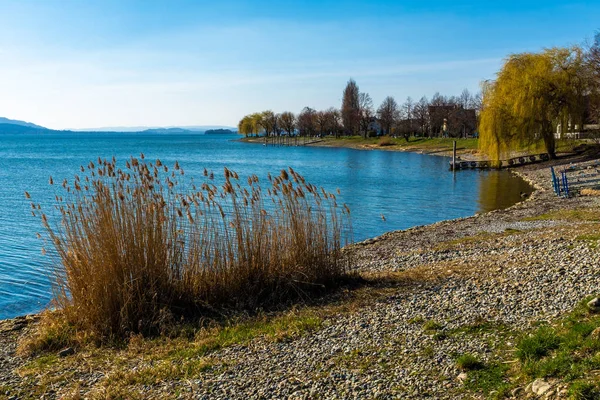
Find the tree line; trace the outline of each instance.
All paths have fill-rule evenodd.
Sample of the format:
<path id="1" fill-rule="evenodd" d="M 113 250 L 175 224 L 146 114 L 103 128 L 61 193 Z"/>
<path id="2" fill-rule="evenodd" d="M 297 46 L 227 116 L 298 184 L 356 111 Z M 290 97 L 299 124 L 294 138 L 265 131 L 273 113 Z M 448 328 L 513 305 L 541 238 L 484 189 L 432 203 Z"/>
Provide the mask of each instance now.
<path id="1" fill-rule="evenodd" d="M 238 124 L 238 132 L 247 136 L 263 134 L 269 136 L 289 135 L 310 136 L 325 136 L 360 135 L 364 137 L 383 135 L 403 136 L 408 139 L 411 135 L 427 137 L 447 136 L 458 137 L 475 133 L 477 126 L 477 115 L 482 103 L 481 92 L 473 95 L 466 89 L 458 96 L 444 96 L 436 92 L 430 101 L 424 95 L 418 102 L 409 97 L 400 105 L 393 96 L 387 96 L 376 110 L 370 95 L 360 91 L 356 82 L 351 78 L 344 89 L 342 103 L 340 108 L 331 107 L 325 110 L 317 110 L 308 106 L 303 108 L 298 114 L 288 111 L 276 113 L 270 110 L 250 114 L 243 117 Z"/>
<path id="2" fill-rule="evenodd" d="M 318 111 L 307 106 L 297 115 L 289 111 L 277 114 L 270 110 L 245 116 L 238 124 L 239 133 L 246 134 L 321 136 L 360 135 L 364 137 L 379 135 L 403 136 L 408 139 L 411 135 L 427 137 L 458 137 L 477 136 L 481 138 L 479 147 L 492 158 L 498 160 L 516 150 L 520 150 L 538 141 L 542 141 L 550 158 L 556 158 L 556 137 L 583 132 L 585 127 L 595 126 L 597 131 L 600 123 L 600 30 L 590 44 L 579 46 L 549 48 L 538 52 L 529 52 L 509 55 L 494 80 L 481 82 L 481 92 L 473 95 L 466 89 L 458 96 L 443 96 L 437 93 L 429 101 L 426 96 L 414 102 L 409 96 L 401 105 L 391 96 L 386 97 L 376 110 L 370 95 L 360 91 L 356 82 L 351 78 L 344 88 L 341 107 Z"/>

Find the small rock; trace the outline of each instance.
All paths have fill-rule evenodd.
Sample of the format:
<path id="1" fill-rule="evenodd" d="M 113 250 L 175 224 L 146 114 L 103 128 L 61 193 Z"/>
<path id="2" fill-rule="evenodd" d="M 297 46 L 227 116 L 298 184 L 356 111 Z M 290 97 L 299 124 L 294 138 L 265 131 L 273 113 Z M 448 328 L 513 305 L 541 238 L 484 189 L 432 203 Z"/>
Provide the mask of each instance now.
<path id="1" fill-rule="evenodd" d="M 600 298 L 596 297 L 587 303 L 588 309 L 593 312 L 599 312 L 600 310 Z"/>
<path id="2" fill-rule="evenodd" d="M 70 348 L 66 348 L 60 351 L 59 350 L 58 356 L 61 357 L 66 357 L 74 354 L 75 352 L 75 350 L 73 348 L 69 347 Z"/>
<path id="3" fill-rule="evenodd" d="M 532 393 L 537 394 L 535 395 L 541 396 L 543 395 L 551 389 L 551 385 L 547 382 L 545 380 L 537 378 L 532 384 L 531 389 Z"/>
<path id="4" fill-rule="evenodd" d="M 511 391 L 511 397 L 516 398 L 520 397 L 522 390 L 523 390 L 522 387 L 517 387 Z"/>
<path id="5" fill-rule="evenodd" d="M 590 337 L 593 339 L 600 339 L 600 327 L 599 327 L 595 329 L 590 333 Z"/>
<path id="6" fill-rule="evenodd" d="M 463 372 L 459 374 L 456 379 L 460 381 L 461 382 L 462 382 L 466 381 L 467 377 L 467 373 Z"/>

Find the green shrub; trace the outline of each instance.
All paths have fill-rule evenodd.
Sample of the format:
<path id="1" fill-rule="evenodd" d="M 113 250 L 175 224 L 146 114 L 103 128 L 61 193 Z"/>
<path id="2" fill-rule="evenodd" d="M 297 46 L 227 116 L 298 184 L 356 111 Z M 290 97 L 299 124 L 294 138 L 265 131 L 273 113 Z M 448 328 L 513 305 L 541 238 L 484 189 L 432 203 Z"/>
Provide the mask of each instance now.
<path id="1" fill-rule="evenodd" d="M 538 360 L 547 355 L 550 351 L 558 348 L 560 344 L 560 338 L 554 330 L 548 327 L 540 327 L 535 333 L 520 340 L 520 341 L 517 345 L 517 350 L 516 355 L 520 361 Z"/>
<path id="2" fill-rule="evenodd" d="M 456 360 L 456 364 L 459 369 L 466 371 L 476 370 L 483 367 L 483 363 L 477 358 L 474 355 L 467 353 L 460 355 Z"/>
<path id="3" fill-rule="evenodd" d="M 382 136 L 378 141 L 378 146 L 382 147 L 389 146 L 390 146 L 394 144 L 392 140 L 389 136 Z"/>
<path id="4" fill-rule="evenodd" d="M 425 331 L 436 331 L 441 329 L 443 327 L 437 321 L 433 320 L 430 320 L 426 322 L 422 326 Z"/>

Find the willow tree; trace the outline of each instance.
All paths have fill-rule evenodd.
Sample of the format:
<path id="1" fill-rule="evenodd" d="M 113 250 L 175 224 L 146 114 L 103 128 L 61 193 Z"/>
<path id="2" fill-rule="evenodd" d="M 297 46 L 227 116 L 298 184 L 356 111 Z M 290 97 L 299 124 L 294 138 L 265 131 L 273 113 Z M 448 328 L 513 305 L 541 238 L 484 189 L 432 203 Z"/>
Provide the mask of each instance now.
<path id="1" fill-rule="evenodd" d="M 250 117 L 252 124 L 252 133 L 253 133 L 258 136 L 263 129 L 265 124 L 264 120 L 263 115 L 262 113 L 254 113 L 250 115 Z"/>
<path id="2" fill-rule="evenodd" d="M 245 116 L 239 121 L 238 126 L 238 132 L 239 134 L 243 134 L 247 137 L 248 135 L 253 133 L 254 129 L 253 126 L 253 122 L 251 116 L 247 115 L 248 116 Z"/>
<path id="3" fill-rule="evenodd" d="M 584 110 L 585 78 L 585 68 L 582 50 L 578 47 L 547 49 L 540 53 L 523 53 L 511 55 L 506 61 L 495 82 L 489 82 L 483 85 L 483 100 L 480 123 L 480 148 L 491 157 L 498 160 L 512 151 L 519 150 L 542 139 L 547 152 L 551 158 L 556 158 L 554 128 L 559 121 L 563 127 L 569 122 L 573 125 L 582 123 Z"/>

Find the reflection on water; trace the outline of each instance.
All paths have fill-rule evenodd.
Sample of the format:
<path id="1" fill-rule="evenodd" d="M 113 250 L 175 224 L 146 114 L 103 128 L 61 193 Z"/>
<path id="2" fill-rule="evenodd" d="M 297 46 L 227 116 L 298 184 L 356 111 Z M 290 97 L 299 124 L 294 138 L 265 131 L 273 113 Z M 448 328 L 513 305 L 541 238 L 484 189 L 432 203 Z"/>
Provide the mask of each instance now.
<path id="1" fill-rule="evenodd" d="M 509 207 L 522 200 L 531 194 L 532 188 L 528 183 L 521 178 L 514 175 L 507 171 L 489 171 L 481 173 L 481 178 L 479 181 L 479 207 L 480 211 L 485 212 Z"/>

